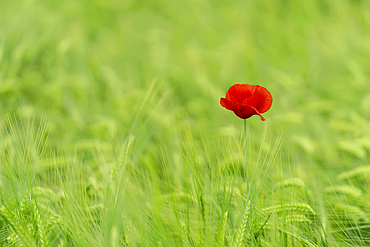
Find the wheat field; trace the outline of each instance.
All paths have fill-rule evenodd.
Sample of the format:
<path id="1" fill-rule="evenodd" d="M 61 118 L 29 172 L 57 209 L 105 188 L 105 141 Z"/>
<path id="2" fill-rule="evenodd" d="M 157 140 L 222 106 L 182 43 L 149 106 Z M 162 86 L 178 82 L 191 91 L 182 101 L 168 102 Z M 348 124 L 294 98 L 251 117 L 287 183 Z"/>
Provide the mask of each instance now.
<path id="1" fill-rule="evenodd" d="M 171 1 L 167 0 L 63 0 L 0 0 L 0 246 L 200 246 L 271 246 L 275 247 L 316 246 L 370 246 L 370 8 L 370 0 L 314 0 L 308 1 L 286 0 L 212 0 Z M 245 83 L 264 86 L 271 92 L 274 102 L 263 123 L 257 115 L 249 118 L 245 130 L 242 120 L 220 106 L 220 100 L 231 85 Z"/>

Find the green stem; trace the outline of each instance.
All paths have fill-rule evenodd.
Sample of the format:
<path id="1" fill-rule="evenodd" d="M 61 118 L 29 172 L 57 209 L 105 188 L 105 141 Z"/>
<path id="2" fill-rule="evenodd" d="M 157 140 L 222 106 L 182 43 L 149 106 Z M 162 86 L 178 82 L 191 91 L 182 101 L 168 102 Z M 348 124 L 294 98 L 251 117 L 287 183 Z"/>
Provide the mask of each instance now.
<path id="1" fill-rule="evenodd" d="M 247 158 L 247 123 L 245 118 L 244 121 L 244 136 L 245 140 L 244 145 L 244 163 L 246 168 L 246 172 L 247 182 L 248 180 L 248 173 Z"/>

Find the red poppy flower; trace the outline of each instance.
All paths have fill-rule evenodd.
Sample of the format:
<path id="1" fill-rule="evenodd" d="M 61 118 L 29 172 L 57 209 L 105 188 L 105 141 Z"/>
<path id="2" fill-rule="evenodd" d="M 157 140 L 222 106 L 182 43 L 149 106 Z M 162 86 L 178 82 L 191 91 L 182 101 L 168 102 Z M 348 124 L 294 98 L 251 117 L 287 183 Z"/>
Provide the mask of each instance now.
<path id="1" fill-rule="evenodd" d="M 269 110 L 272 104 L 273 99 L 270 93 L 267 89 L 263 87 L 258 85 L 240 84 L 235 84 L 229 88 L 229 89 L 226 93 L 226 97 L 220 99 L 220 104 L 227 109 L 232 111 L 239 117 L 243 119 L 247 119 L 254 115 L 259 115 L 262 121 L 266 120 L 260 115 Z"/>

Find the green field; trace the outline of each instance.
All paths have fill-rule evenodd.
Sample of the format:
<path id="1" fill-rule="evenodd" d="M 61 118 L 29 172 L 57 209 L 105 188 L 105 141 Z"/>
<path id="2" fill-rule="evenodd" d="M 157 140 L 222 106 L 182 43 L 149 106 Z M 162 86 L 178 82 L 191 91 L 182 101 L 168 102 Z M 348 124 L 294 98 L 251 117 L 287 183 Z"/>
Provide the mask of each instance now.
<path id="1" fill-rule="evenodd" d="M 182 1 L 160 0 L 63 0 L 0 0 L 0 218 L 0 246 L 213 246 L 370 246 L 370 1 L 364 0 L 244 0 L 196 0 Z M 247 120 L 247 132 L 243 128 L 243 120 L 221 107 L 220 100 L 231 85 L 245 83 L 264 86 L 271 92 L 274 100 L 271 110 L 263 114 L 265 123 L 257 115 Z"/>

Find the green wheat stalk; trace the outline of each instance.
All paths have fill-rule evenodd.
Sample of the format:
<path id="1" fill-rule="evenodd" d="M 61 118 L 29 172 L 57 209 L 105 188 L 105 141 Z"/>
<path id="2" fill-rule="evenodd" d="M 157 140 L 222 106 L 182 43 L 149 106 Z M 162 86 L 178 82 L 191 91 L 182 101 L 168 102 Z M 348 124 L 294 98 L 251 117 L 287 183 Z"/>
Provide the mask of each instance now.
<path id="1" fill-rule="evenodd" d="M 337 185 L 339 186 L 328 187 L 324 189 L 324 192 L 330 194 L 344 194 L 350 196 L 354 198 L 362 198 L 363 196 L 363 194 L 361 190 L 356 187 L 352 186 L 344 185 Z"/>
<path id="2" fill-rule="evenodd" d="M 316 214 L 312 208 L 307 204 L 303 203 L 287 203 L 285 204 L 277 205 L 269 207 L 264 208 L 263 210 L 269 212 L 274 213 L 289 212 L 287 211 L 299 212 L 312 213 L 310 214 L 316 215 Z"/>
<path id="3" fill-rule="evenodd" d="M 37 204 L 32 200 L 31 202 L 33 206 L 33 215 L 34 215 L 33 219 L 33 223 L 34 229 L 38 235 L 39 245 L 41 247 L 48 247 L 49 245 L 47 237 L 45 239 L 44 233 L 46 233 L 42 219 L 40 212 L 38 209 Z"/>
<path id="4" fill-rule="evenodd" d="M 246 228 L 247 228 L 247 224 L 249 219 L 250 213 L 250 206 L 251 202 L 249 200 L 248 203 L 243 215 L 241 223 L 237 232 L 236 239 L 236 240 L 233 246 L 240 247 L 242 246 L 244 240 Z"/>
<path id="5" fill-rule="evenodd" d="M 370 175 L 370 166 L 361 166 L 346 172 L 344 172 L 338 175 L 338 179 L 341 180 L 347 180 L 352 179 L 358 177 L 365 177 Z"/>
<path id="6" fill-rule="evenodd" d="M 303 181 L 301 179 L 297 178 L 288 178 L 290 179 L 286 179 L 276 184 L 275 187 L 276 189 L 280 189 L 288 187 L 295 187 L 304 189 L 305 185 Z"/>
<path id="7" fill-rule="evenodd" d="M 22 242 L 27 244 L 27 246 L 34 247 L 36 247 L 36 245 L 33 238 L 28 229 L 25 229 L 25 227 L 21 225 L 19 221 L 15 219 L 15 215 L 4 206 L 3 205 L 0 209 L 0 217 L 13 228 L 14 232 L 15 232 Z"/>
<path id="8" fill-rule="evenodd" d="M 218 237 L 217 242 L 217 246 L 221 247 L 222 246 L 223 246 L 225 234 L 226 229 L 227 225 L 228 213 L 228 211 L 226 211 L 223 216 L 221 221 Z"/>
<path id="9" fill-rule="evenodd" d="M 302 214 L 290 214 L 285 217 L 285 221 L 289 223 L 311 223 L 313 222 L 304 215 Z"/>

